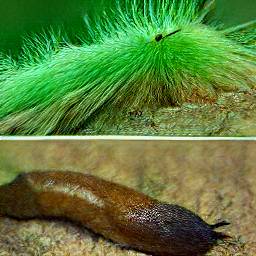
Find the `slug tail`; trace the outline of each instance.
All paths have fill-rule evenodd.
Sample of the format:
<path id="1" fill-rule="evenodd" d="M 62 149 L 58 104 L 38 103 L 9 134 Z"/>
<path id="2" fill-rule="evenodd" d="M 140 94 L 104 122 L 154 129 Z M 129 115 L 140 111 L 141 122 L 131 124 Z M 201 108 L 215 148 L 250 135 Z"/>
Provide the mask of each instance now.
<path id="1" fill-rule="evenodd" d="M 19 219 L 29 219 L 39 215 L 35 195 L 33 191 L 30 187 L 27 178 L 27 174 L 23 173 L 19 175 L 10 183 L 0 186 L 0 216 L 4 216 L 11 217 Z"/>
<path id="2" fill-rule="evenodd" d="M 5 197 L 5 186 L 0 186 L 0 217 L 1 217 L 5 216 L 6 212 L 5 214 L 5 200 L 6 202 Z"/>

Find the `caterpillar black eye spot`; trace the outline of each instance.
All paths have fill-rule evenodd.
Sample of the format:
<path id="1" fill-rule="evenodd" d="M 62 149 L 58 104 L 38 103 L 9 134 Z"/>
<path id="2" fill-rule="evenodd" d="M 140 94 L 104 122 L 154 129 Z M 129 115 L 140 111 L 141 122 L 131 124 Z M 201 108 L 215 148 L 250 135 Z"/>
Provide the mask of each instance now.
<path id="1" fill-rule="evenodd" d="M 161 40 L 163 39 L 163 35 L 162 34 L 158 34 L 158 36 L 157 34 L 155 38 L 156 42 L 162 41 Z"/>
<path id="2" fill-rule="evenodd" d="M 181 31 L 181 29 L 177 29 L 179 30 L 176 30 L 164 36 L 162 35 L 164 34 L 160 34 L 156 35 L 155 39 L 157 43 L 158 42 L 168 37 L 172 36 Z"/>

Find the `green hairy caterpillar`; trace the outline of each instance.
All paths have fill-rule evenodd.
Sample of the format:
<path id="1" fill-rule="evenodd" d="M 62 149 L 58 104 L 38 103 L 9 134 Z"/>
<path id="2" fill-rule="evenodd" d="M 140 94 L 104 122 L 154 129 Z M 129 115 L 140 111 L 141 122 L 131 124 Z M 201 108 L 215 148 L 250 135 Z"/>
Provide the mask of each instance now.
<path id="1" fill-rule="evenodd" d="M 208 24 L 207 17 L 214 5 L 214 1 L 200 0 L 157 0 L 131 1 L 127 0 L 124 7 L 117 3 L 115 10 L 98 20 L 87 25 L 89 36 L 81 46 L 52 44 L 38 39 L 35 43 L 31 43 L 24 51 L 22 60 L 15 62 L 9 58 L 3 58 L 1 62 L 0 79 L 0 134 L 44 135 L 59 134 L 75 134 L 81 129 L 102 116 L 102 123 L 111 118 L 117 113 L 137 109 L 175 105 L 188 101 L 213 101 L 219 92 L 238 90 L 246 91 L 251 89 L 255 86 L 256 78 L 256 50 L 255 45 L 256 35 L 254 22 L 224 30 L 213 25 Z"/>

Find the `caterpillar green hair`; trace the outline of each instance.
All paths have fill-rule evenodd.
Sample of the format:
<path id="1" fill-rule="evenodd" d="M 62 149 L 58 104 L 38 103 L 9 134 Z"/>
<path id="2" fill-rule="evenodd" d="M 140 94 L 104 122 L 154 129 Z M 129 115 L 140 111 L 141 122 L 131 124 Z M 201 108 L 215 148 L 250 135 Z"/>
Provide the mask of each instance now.
<path id="1" fill-rule="evenodd" d="M 24 60 L 17 63 L 9 59 L 2 60 L 0 80 L 0 133 L 5 134 L 33 134 L 37 135 L 58 134 L 74 134 L 80 129 L 85 127 L 103 114 L 111 120 L 114 113 L 137 109 L 174 105 L 189 101 L 214 100 L 219 91 L 248 90 L 255 86 L 256 78 L 255 22 L 233 28 L 222 30 L 206 23 L 206 17 L 212 8 L 215 1 L 199 0 L 187 0 L 131 1 L 127 0 L 125 8 L 117 4 L 114 14 L 96 21 L 94 25 L 88 25 L 89 36 L 82 46 L 74 46 L 70 45 L 49 47 L 40 41 L 36 43 L 37 49 L 25 54 Z"/>

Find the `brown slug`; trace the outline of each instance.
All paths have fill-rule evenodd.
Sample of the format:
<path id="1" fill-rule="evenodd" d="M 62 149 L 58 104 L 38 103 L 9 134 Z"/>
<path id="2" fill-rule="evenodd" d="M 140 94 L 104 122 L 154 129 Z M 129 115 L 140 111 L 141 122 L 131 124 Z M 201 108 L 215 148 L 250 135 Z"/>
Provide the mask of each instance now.
<path id="1" fill-rule="evenodd" d="M 27 219 L 39 217 L 56 217 L 65 218 L 83 225 L 95 232 L 102 235 L 106 238 L 142 252 L 149 253 L 156 255 L 189 256 L 203 255 L 215 245 L 218 239 L 223 239 L 227 237 L 225 234 L 214 231 L 215 228 L 229 224 L 225 221 L 214 225 L 210 225 L 205 222 L 198 216 L 192 212 L 180 206 L 172 204 L 162 203 L 130 188 L 107 181 L 91 175 L 73 172 L 51 171 L 53 172 L 38 172 L 24 173 L 17 176 L 15 180 L 8 184 L 0 186 L 0 215 L 12 217 L 20 219 Z"/>

